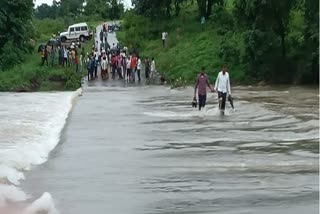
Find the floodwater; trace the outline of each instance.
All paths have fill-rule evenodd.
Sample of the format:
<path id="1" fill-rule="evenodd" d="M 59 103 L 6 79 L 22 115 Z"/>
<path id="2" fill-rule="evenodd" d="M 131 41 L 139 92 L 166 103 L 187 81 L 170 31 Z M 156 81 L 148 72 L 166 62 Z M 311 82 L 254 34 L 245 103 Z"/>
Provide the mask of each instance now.
<path id="1" fill-rule="evenodd" d="M 58 209 L 62 213 L 74 214 L 101 213 L 126 214 L 221 213 L 318 213 L 319 193 L 319 156 L 318 91 L 304 88 L 234 88 L 236 111 L 228 110 L 226 116 L 221 117 L 217 111 L 216 95 L 209 95 L 209 103 L 205 111 L 201 112 L 191 108 L 192 89 L 173 90 L 160 86 L 124 87 L 120 81 L 109 85 L 97 82 L 84 89 L 84 95 L 78 98 L 62 133 L 61 142 L 52 153 L 48 162 L 27 173 L 23 189 L 37 199 L 44 192 L 50 192 Z"/>

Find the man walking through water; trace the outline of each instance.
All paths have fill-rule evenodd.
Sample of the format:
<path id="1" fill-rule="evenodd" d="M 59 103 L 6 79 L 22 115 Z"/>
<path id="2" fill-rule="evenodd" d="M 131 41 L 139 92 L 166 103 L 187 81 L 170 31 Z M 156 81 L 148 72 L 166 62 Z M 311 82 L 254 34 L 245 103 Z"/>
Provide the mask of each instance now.
<path id="1" fill-rule="evenodd" d="M 224 65 L 221 72 L 219 72 L 215 85 L 215 89 L 218 93 L 219 103 L 219 108 L 222 112 L 223 113 L 225 109 L 226 99 L 227 99 L 227 95 L 228 93 L 230 97 L 231 95 L 231 91 L 229 75 L 227 71 L 228 70 L 226 65 Z"/>
<path id="2" fill-rule="evenodd" d="M 205 72 L 205 68 L 203 66 L 201 69 L 201 72 L 197 79 L 194 92 L 194 100 L 196 100 L 196 94 L 198 89 L 198 94 L 199 110 L 200 112 L 201 108 L 204 108 L 206 104 L 207 92 L 207 85 L 211 91 L 214 92 L 214 89 L 211 88 L 208 77 Z"/>

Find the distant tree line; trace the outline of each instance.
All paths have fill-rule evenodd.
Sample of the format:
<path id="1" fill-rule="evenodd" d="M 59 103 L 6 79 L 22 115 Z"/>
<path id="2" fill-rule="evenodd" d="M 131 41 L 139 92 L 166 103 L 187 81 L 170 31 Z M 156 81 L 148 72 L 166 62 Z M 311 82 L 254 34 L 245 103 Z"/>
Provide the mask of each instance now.
<path id="1" fill-rule="evenodd" d="M 124 12 L 124 3 L 120 0 L 64 0 L 58 1 L 54 0 L 52 5 L 50 6 L 47 4 L 43 4 L 39 6 L 35 9 L 35 17 L 39 19 L 43 19 L 47 18 L 54 19 L 68 17 L 75 17 L 84 16 L 93 17 L 101 19 L 109 19 L 113 20 L 120 19 Z"/>
<path id="2" fill-rule="evenodd" d="M 224 0 L 159 0 L 155 1 L 151 0 L 132 0 L 132 4 L 137 12 L 141 14 L 153 17 L 154 16 L 162 15 L 169 16 L 174 15 L 178 16 L 180 13 L 182 4 L 188 2 L 192 5 L 192 4 L 196 3 L 198 8 L 199 17 L 203 16 L 207 18 L 211 15 L 213 5 L 222 5 L 224 4 Z"/>
<path id="3" fill-rule="evenodd" d="M 0 71 L 10 68 L 16 64 L 21 63 L 24 58 L 24 54 L 32 50 L 32 40 L 31 40 L 34 36 L 34 28 L 32 23 L 33 9 L 33 0 L 12 0 L 10 1 L 0 1 Z"/>

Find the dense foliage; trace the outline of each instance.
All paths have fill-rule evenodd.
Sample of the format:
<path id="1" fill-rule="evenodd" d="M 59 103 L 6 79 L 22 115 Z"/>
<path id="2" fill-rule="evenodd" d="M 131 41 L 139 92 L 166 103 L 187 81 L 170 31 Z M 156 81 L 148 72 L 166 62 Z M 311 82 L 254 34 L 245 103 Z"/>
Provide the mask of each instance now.
<path id="1" fill-rule="evenodd" d="M 31 40 L 34 36 L 34 31 L 32 21 L 33 0 L 12 0 L 10 1 L 0 1 L 0 70 L 3 70 L 11 68 L 16 64 L 22 62 L 24 58 L 24 54 L 28 52 L 32 49 L 32 42 Z"/>
<path id="2" fill-rule="evenodd" d="M 220 65 L 226 63 L 241 73 L 239 81 L 253 82 L 286 83 L 319 83 L 319 0 L 313 0 L 196 0 L 161 0 L 157 1 L 143 0 L 133 0 L 134 9 L 126 14 L 124 21 L 125 33 L 120 34 L 120 39 L 129 45 L 147 48 L 146 53 L 151 53 L 157 56 L 159 62 L 168 62 L 166 56 L 179 46 L 188 46 L 190 40 L 202 39 L 198 44 L 194 42 L 194 46 L 206 44 L 203 48 L 211 52 L 212 62 L 220 61 Z M 167 76 L 184 76 L 188 80 L 193 78 L 185 76 L 186 68 L 176 64 L 184 63 L 178 59 L 189 54 L 181 51 L 170 57 L 174 67 L 160 65 L 160 69 L 166 69 Z M 167 54 L 155 53 L 147 49 L 154 46 L 154 41 L 158 40 L 163 30 L 168 31 L 171 41 L 168 50 L 161 50 Z M 207 17 L 206 32 L 200 32 L 200 20 L 202 16 Z M 207 57 L 199 53 L 192 56 L 199 59 Z M 197 60 L 197 67 L 202 67 L 203 61 Z M 214 51 L 209 45 L 218 46 Z M 210 67 L 215 66 L 213 62 Z M 179 42 L 177 39 L 182 36 Z M 207 37 L 208 33 L 212 36 Z M 176 17 L 171 15 L 175 13 Z"/>
<path id="3" fill-rule="evenodd" d="M 124 5 L 121 0 L 85 0 L 87 1 L 81 0 L 63 0 L 59 1 L 54 0 L 52 5 L 50 6 L 46 4 L 41 5 L 36 8 L 35 13 L 36 18 L 43 19 L 47 18 L 52 19 L 60 18 L 62 17 L 66 19 L 77 18 L 85 16 L 90 19 L 94 18 L 99 20 L 104 19 L 109 19 L 114 20 L 120 18 L 124 12 Z"/>

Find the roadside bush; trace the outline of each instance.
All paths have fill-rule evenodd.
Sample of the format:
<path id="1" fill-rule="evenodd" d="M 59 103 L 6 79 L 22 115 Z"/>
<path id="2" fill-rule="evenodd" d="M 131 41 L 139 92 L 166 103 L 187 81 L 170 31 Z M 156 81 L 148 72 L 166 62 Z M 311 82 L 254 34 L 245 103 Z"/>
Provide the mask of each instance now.
<path id="1" fill-rule="evenodd" d="M 240 42 L 239 36 L 240 37 L 242 36 L 239 34 L 234 33 L 230 32 L 223 37 L 221 43 L 220 42 L 219 54 L 218 52 L 219 57 L 223 63 L 228 64 L 239 64 L 240 62 L 240 53 L 241 53 L 239 41 Z"/>
<path id="2" fill-rule="evenodd" d="M 0 70 L 7 70 L 12 68 L 16 65 L 22 63 L 24 59 L 24 52 L 16 46 L 12 40 L 8 40 L 10 41 L 6 42 L 1 51 L 2 54 L 0 56 Z"/>
<path id="3" fill-rule="evenodd" d="M 210 25 L 215 29 L 218 34 L 223 35 L 229 32 L 232 32 L 234 27 L 234 21 L 232 15 L 227 10 L 224 6 L 216 5 L 213 7 L 213 11 L 211 17 L 210 15 L 209 25 Z"/>
<path id="4" fill-rule="evenodd" d="M 65 80 L 67 80 L 65 84 L 65 89 L 68 90 L 74 90 L 80 87 L 81 87 L 81 78 L 82 78 L 81 74 L 77 73 L 76 73 L 73 71 L 69 70 L 65 70 L 64 72 L 67 79 Z"/>

